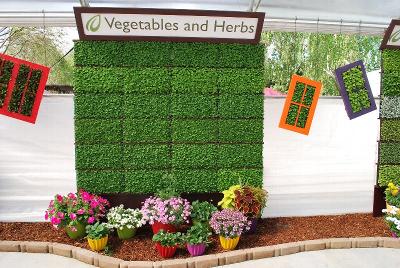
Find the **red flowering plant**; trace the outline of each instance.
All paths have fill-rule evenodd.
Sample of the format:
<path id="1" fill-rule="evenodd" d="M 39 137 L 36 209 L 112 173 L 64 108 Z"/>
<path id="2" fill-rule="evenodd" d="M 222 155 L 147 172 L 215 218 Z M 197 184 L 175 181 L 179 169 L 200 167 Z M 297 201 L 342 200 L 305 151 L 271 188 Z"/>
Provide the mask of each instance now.
<path id="1" fill-rule="evenodd" d="M 45 213 L 45 219 L 50 221 L 53 226 L 57 228 L 69 227 L 73 230 L 78 223 L 87 224 L 85 223 L 92 224 L 105 216 L 106 208 L 110 204 L 107 200 L 99 196 L 87 192 L 81 189 L 78 193 L 70 193 L 66 196 L 58 195 L 60 194 L 55 195 L 54 200 L 51 200 L 48 208 Z"/>

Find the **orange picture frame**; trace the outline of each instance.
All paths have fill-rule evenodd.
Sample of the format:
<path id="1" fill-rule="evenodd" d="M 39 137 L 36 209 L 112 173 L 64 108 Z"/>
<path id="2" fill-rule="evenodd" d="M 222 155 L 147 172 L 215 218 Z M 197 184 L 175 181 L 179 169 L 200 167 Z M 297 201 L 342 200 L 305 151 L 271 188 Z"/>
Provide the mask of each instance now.
<path id="1" fill-rule="evenodd" d="M 322 87 L 322 83 L 317 81 L 311 80 L 305 77 L 299 76 L 294 74 L 291 79 L 287 95 L 282 114 L 280 120 L 279 127 L 285 129 L 296 132 L 301 134 L 308 135 L 310 130 L 315 111 L 318 101 Z M 294 112 L 295 116 L 288 117 L 289 115 L 289 110 L 292 112 L 296 110 L 298 112 Z M 299 117 L 303 117 L 301 121 L 305 121 L 305 123 L 299 121 Z M 303 92 L 301 92 L 301 87 L 302 89 L 304 84 Z M 294 98 L 295 92 L 296 89 L 296 95 Z M 304 120 L 304 114 L 306 115 Z"/>

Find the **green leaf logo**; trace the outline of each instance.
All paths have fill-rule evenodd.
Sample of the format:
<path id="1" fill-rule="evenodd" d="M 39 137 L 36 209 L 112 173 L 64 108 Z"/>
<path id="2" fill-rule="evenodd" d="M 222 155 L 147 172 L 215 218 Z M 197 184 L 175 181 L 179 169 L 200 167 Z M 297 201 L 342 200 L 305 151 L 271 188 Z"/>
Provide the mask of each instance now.
<path id="1" fill-rule="evenodd" d="M 86 24 L 86 29 L 89 31 L 93 32 L 97 32 L 99 30 L 101 22 L 101 16 L 99 15 L 95 15 L 88 20 Z"/>
<path id="2" fill-rule="evenodd" d="M 400 30 L 395 31 L 397 32 L 392 33 L 391 37 L 390 38 L 391 42 L 395 43 L 399 41 L 400 39 Z"/>

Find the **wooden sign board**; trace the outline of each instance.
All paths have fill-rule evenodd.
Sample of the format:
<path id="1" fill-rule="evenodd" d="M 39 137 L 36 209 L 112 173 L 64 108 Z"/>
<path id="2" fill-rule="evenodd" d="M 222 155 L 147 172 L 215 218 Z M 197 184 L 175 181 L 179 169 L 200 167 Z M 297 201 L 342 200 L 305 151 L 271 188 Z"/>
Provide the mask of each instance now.
<path id="1" fill-rule="evenodd" d="M 380 48 L 381 50 L 386 49 L 400 49 L 400 20 L 392 20 L 389 26 L 385 32 Z"/>

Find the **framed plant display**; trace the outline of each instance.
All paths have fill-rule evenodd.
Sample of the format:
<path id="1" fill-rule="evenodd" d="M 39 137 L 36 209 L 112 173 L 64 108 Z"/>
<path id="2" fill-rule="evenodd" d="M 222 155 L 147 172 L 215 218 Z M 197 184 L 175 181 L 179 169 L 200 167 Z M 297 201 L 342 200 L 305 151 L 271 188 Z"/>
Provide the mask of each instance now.
<path id="1" fill-rule="evenodd" d="M 350 119 L 353 119 L 375 110 L 377 109 L 372 93 L 363 62 L 361 60 L 341 67 L 335 70 L 335 76 L 338 87 L 344 103 L 347 114 Z"/>
<path id="2" fill-rule="evenodd" d="M 47 67 L 26 61 L 0 53 L 0 114 L 4 115 L 34 124 L 36 121 L 37 115 L 49 73 L 50 69 Z"/>
<path id="3" fill-rule="evenodd" d="M 292 75 L 283 111 L 280 120 L 279 127 L 306 135 L 309 133 L 312 121 L 321 90 L 322 86 L 321 82 L 314 81 L 307 78 L 296 75 Z"/>
<path id="4" fill-rule="evenodd" d="M 398 19 L 393 19 L 389 25 L 389 26 L 385 32 L 380 48 L 381 50 L 386 49 L 400 49 L 400 20 Z"/>

